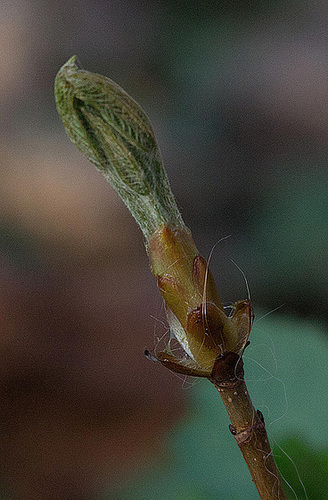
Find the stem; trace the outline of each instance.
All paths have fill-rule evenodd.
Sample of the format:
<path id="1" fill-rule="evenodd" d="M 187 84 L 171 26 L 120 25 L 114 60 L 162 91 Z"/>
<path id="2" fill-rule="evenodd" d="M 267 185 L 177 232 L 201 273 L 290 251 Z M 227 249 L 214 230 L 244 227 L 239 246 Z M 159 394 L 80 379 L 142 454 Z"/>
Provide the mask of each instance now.
<path id="1" fill-rule="evenodd" d="M 230 316 L 226 315 L 212 276 L 204 259 L 200 256 L 175 202 L 150 122 L 140 106 L 115 83 L 106 77 L 81 70 L 75 65 L 75 55 L 61 68 L 56 77 L 55 90 L 57 108 L 70 138 L 78 148 L 104 175 L 123 200 L 138 223 L 145 237 L 152 270 L 164 299 L 171 331 L 185 351 L 185 356 L 178 358 L 170 351 L 170 347 L 155 357 L 171 370 L 188 375 L 209 378 L 218 390 L 231 420 L 230 430 L 242 452 L 259 494 L 262 500 L 286 500 L 270 447 L 262 414 L 254 409 L 244 381 L 242 354 L 247 344 L 253 320 L 252 306 L 249 300 L 238 301 L 233 306 L 234 313 Z"/>
<path id="2" fill-rule="evenodd" d="M 243 364 L 242 358 L 238 359 L 237 364 L 225 363 L 225 377 L 218 376 L 218 366 L 214 368 L 211 381 L 217 389 L 228 413 L 231 423 L 229 428 L 235 439 L 242 453 L 260 497 L 263 500 L 286 500 L 286 496 L 283 490 L 281 479 L 276 465 L 274 460 L 266 430 L 263 415 L 259 410 L 256 411 L 253 405 L 244 379 Z M 224 360 L 223 356 L 218 362 L 218 364 Z"/>

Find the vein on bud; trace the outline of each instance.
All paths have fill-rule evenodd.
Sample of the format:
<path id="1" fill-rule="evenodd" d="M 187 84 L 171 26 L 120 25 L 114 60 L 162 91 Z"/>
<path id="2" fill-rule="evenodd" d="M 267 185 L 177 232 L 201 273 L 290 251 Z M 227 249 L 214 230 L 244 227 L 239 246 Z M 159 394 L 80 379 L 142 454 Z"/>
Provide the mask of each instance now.
<path id="1" fill-rule="evenodd" d="M 57 108 L 66 130 L 71 140 L 88 160 L 94 164 L 104 175 L 108 181 L 119 194 L 135 218 L 144 234 L 147 242 L 158 228 L 166 226 L 183 229 L 185 226 L 171 191 L 166 173 L 164 169 L 152 127 L 147 116 L 137 103 L 120 87 L 113 81 L 103 76 L 79 69 L 75 63 L 76 56 L 73 56 L 58 72 L 55 83 L 55 96 Z"/>

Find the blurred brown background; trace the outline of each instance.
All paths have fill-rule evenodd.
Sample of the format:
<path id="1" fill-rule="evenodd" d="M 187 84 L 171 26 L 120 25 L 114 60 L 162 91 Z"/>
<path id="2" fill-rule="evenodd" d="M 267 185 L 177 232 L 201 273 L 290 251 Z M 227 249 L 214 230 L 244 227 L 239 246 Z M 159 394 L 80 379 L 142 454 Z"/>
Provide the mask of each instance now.
<path id="1" fill-rule="evenodd" d="M 203 2 L 108 0 L 86 1 L 4 0 L 0 5 L 0 176 L 0 302 L 1 306 L 0 367 L 0 477 L 8 500 L 97 499 L 101 490 L 136 474 L 136 467 L 155 459 L 163 444 L 165 434 L 184 413 L 186 396 L 181 380 L 143 358 L 144 347 L 152 348 L 165 331 L 161 300 L 149 270 L 141 233 L 117 195 L 69 142 L 55 110 L 52 85 L 58 68 L 75 53 L 84 69 L 104 74 L 116 81 L 140 103 L 151 118 L 177 201 L 204 257 L 219 238 L 233 235 L 217 247 L 212 266 L 225 304 L 246 297 L 242 274 L 229 262 L 232 257 L 246 273 L 255 303 L 269 310 L 285 303 L 284 309 L 323 323 L 327 317 L 328 275 L 327 266 L 328 34 L 328 3 L 303 1 Z"/>

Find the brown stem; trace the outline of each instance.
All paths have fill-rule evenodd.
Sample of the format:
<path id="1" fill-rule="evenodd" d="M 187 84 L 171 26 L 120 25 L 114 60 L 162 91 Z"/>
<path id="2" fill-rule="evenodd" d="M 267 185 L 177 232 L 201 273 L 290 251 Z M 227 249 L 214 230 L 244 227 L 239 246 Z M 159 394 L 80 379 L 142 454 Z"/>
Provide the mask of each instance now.
<path id="1" fill-rule="evenodd" d="M 242 453 L 260 497 L 263 500 L 286 500 L 279 473 L 273 457 L 268 438 L 262 413 L 254 408 L 244 380 L 243 365 L 242 357 L 237 359 L 235 353 L 228 353 L 217 360 L 213 370 L 211 380 L 219 392 L 230 418 L 231 424 L 229 428 L 235 439 Z"/>

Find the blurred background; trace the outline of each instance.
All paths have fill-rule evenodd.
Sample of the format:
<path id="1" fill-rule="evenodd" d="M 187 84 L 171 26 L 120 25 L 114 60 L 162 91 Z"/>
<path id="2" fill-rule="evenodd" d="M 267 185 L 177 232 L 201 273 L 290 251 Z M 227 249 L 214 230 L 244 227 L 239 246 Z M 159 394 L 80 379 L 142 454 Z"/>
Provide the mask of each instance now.
<path id="1" fill-rule="evenodd" d="M 227 419 L 210 384 L 189 383 L 143 358 L 143 349 L 156 347 L 167 331 L 161 300 L 148 266 L 141 233 L 118 196 L 69 141 L 55 109 L 52 86 L 59 67 L 75 53 L 82 68 L 111 77 L 142 105 L 152 122 L 177 202 L 204 258 L 220 238 L 232 235 L 216 246 L 211 265 L 224 304 L 247 297 L 244 279 L 232 258 L 247 276 L 258 319 L 272 312 L 255 325 L 247 372 L 258 404 L 270 425 L 278 421 L 272 435 L 285 475 L 297 494 L 289 498 L 307 498 L 297 473 L 305 483 L 309 498 L 324 498 L 328 468 L 327 398 L 324 382 L 327 376 L 328 202 L 328 4 L 324 1 L 253 1 L 183 2 L 167 0 L 56 0 L 3 0 L 0 5 L 0 325 L 0 479 L 5 500 L 167 499 L 172 500 L 248 499 L 258 498 L 227 429 Z M 278 446 L 291 456 L 291 462 Z"/>

